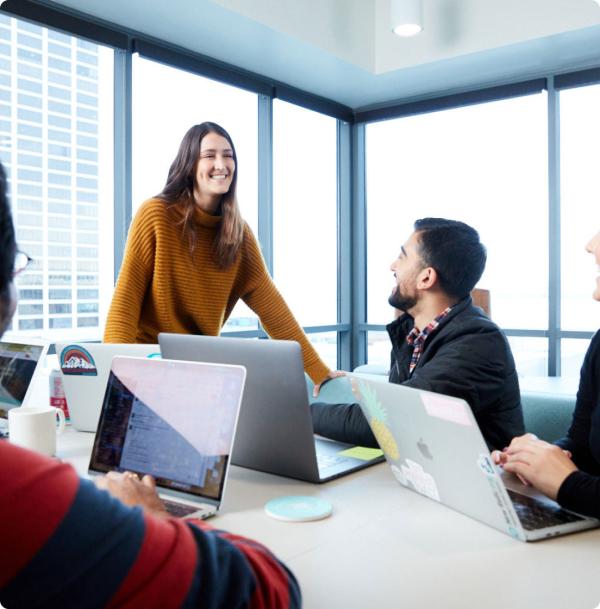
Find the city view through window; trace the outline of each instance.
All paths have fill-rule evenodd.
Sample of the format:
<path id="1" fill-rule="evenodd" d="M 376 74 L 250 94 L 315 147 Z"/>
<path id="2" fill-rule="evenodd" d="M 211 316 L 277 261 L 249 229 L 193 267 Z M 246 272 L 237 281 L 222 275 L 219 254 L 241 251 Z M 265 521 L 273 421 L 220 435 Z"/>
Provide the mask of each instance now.
<path id="1" fill-rule="evenodd" d="M 69 332 L 73 337 L 96 338 L 110 297 L 113 277 L 112 218 L 112 88 L 113 52 L 109 49 L 22 21 L 0 16 L 0 157 L 8 173 L 13 214 L 19 247 L 33 259 L 27 271 L 16 278 L 19 302 L 11 329 L 16 332 L 43 335 L 50 338 Z"/>

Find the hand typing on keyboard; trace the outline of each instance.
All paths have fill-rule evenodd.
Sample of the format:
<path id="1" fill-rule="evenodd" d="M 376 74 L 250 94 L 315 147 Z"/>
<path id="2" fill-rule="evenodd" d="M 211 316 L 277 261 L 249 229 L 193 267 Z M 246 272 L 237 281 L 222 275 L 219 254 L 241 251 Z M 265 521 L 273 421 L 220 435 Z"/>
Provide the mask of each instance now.
<path id="1" fill-rule="evenodd" d="M 578 469 L 571 459 L 570 453 L 557 446 L 539 439 L 534 434 L 526 434 L 512 440 L 510 446 L 502 451 L 495 451 L 493 456 L 495 462 L 501 464 L 506 471 L 513 473 L 523 480 L 536 488 L 552 499 L 556 499 L 560 487 L 569 474 Z"/>
<path id="2" fill-rule="evenodd" d="M 120 500 L 125 504 L 131 506 L 140 506 L 147 512 L 159 517 L 170 517 L 165 509 L 162 502 L 157 493 L 154 480 L 151 476 L 146 475 L 140 480 L 138 476 L 131 472 L 109 472 L 106 476 L 99 478 L 95 481 L 98 488 L 108 491 L 113 496 Z"/>

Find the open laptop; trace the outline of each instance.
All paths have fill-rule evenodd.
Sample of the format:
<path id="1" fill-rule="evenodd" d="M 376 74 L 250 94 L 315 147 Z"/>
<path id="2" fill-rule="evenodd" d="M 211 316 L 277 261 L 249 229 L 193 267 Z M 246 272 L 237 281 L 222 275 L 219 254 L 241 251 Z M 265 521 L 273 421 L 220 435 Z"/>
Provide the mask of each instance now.
<path id="1" fill-rule="evenodd" d="M 160 357 L 160 347 L 155 344 L 114 344 L 58 342 L 56 348 L 60 368 L 63 375 L 63 384 L 71 422 L 74 428 L 80 431 L 95 432 L 97 428 L 102 403 L 113 356 Z"/>
<path id="2" fill-rule="evenodd" d="M 6 434 L 7 426 L 8 410 L 18 406 L 26 405 L 32 393 L 33 382 L 43 364 L 48 348 L 47 342 L 36 339 L 26 339 L 24 340 L 6 340 L 0 341 L 0 436 Z"/>
<path id="3" fill-rule="evenodd" d="M 316 483 L 325 482 L 382 461 L 383 456 L 380 450 L 366 449 L 332 441 L 314 436 L 300 346 L 295 341 L 259 340 L 160 333 L 158 339 L 164 358 L 224 363 L 244 365 L 247 370 L 247 379 L 232 458 L 234 464 L 257 470 Z"/>
<path id="4" fill-rule="evenodd" d="M 355 394 L 396 478 L 400 484 L 523 541 L 533 541 L 600 526 L 600 521 L 567 511 L 537 491 L 520 483 L 517 478 L 502 471 L 493 464 L 489 451 L 470 408 L 464 400 L 385 382 L 363 378 L 359 375 L 350 375 Z"/>
<path id="5" fill-rule="evenodd" d="M 206 518 L 215 514 L 222 502 L 245 378 L 245 368 L 233 366 L 117 356 L 113 359 L 89 467 L 89 474 L 103 474 L 110 471 L 130 471 L 141 475 L 150 474 L 156 479 L 157 489 L 166 508 L 172 515 L 180 517 Z"/>

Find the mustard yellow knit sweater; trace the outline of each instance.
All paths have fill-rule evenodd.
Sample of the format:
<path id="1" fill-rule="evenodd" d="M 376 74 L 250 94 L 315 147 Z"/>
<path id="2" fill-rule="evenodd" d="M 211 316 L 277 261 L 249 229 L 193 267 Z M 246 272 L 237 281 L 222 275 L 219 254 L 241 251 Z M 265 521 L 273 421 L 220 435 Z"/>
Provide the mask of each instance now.
<path id="1" fill-rule="evenodd" d="M 192 257 L 186 238 L 182 236 L 179 213 L 158 199 L 150 199 L 140 207 L 130 227 L 124 258 L 106 323 L 104 343 L 155 343 L 159 332 L 218 335 L 237 301 L 241 299 L 257 314 L 265 330 L 272 338 L 294 340 L 301 344 L 305 370 L 316 384 L 328 375 L 329 369 L 319 357 L 291 312 L 269 275 L 257 242 L 249 226 L 245 224 L 243 243 L 236 261 L 227 270 L 219 269 L 213 261 L 211 248 L 220 218 L 196 209 L 194 218 L 198 232 L 197 244 Z"/>

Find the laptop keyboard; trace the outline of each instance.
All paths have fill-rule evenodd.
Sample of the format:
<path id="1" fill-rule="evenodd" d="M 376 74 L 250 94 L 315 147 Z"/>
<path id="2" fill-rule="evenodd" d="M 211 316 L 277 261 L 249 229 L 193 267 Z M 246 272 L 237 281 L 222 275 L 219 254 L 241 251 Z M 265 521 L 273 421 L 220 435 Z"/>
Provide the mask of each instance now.
<path id="1" fill-rule="evenodd" d="M 335 455 L 317 454 L 317 464 L 320 471 L 328 468 L 333 466 L 347 461 L 347 457 L 342 457 Z"/>
<path id="2" fill-rule="evenodd" d="M 515 510 L 524 529 L 527 530 L 535 530 L 583 520 L 583 518 L 573 513 L 567 511 L 557 506 L 553 506 L 534 498 L 507 489 Z"/>
<path id="3" fill-rule="evenodd" d="M 203 519 L 215 513 L 214 507 L 210 505 L 201 505 L 193 506 L 172 501 L 161 498 L 163 504 L 166 510 L 170 515 L 178 518 L 182 518 L 198 511 L 197 517 Z"/>

